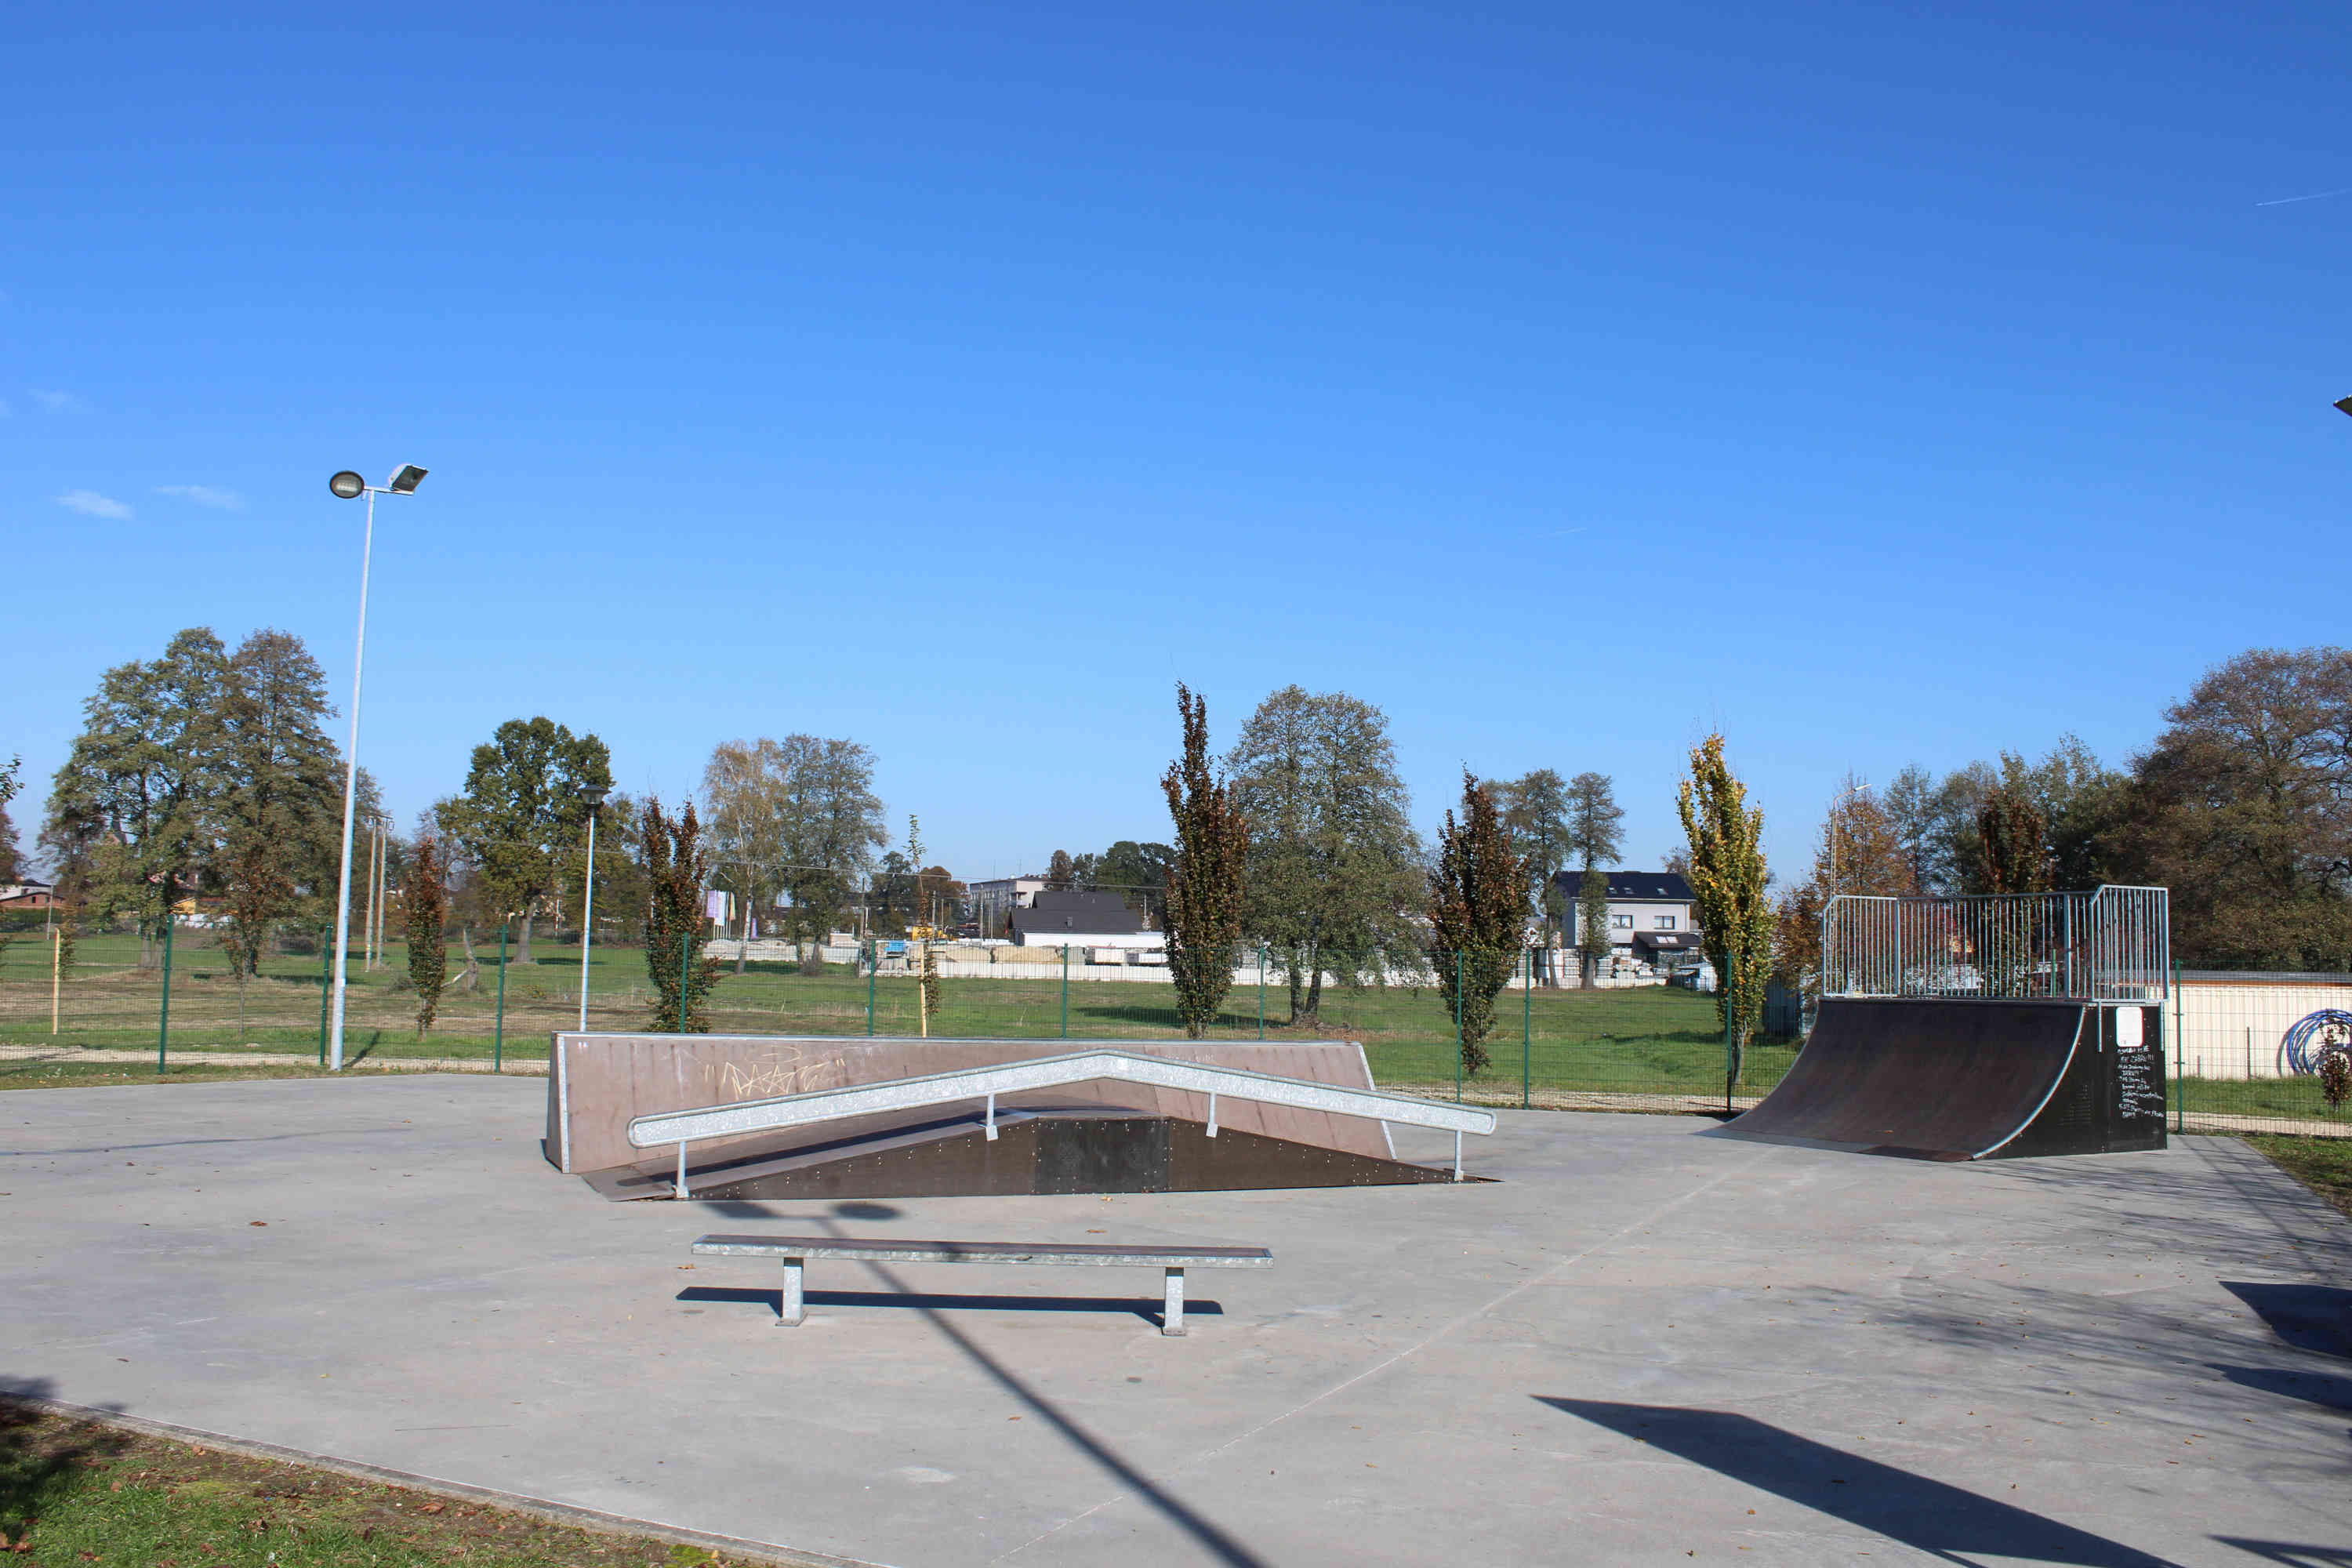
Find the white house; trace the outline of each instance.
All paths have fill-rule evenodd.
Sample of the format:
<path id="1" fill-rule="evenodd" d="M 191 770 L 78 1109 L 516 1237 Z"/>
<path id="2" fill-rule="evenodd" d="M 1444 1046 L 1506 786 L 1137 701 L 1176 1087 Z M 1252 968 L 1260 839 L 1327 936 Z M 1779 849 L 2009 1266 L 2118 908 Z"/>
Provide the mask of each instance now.
<path id="1" fill-rule="evenodd" d="M 1696 964 L 1701 945 L 1695 899 L 1687 881 L 1678 873 L 1613 870 L 1599 873 L 1606 879 L 1612 956 L 1620 960 L 1650 964 L 1659 969 L 1680 968 Z M 1585 873 L 1563 870 L 1554 879 L 1568 907 L 1570 938 L 1580 936 L 1578 907 Z"/>

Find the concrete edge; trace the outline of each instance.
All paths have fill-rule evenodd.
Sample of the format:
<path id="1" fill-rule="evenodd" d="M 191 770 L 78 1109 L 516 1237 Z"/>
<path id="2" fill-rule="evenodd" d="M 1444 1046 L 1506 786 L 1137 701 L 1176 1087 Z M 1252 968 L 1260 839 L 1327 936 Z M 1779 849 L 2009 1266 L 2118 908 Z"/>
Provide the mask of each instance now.
<path id="1" fill-rule="evenodd" d="M 451 1500 L 481 1503 L 599 1533 L 636 1536 L 703 1548 L 782 1568 L 883 1568 L 887 1565 L 673 1526 L 395 1469 L 47 1397 L 0 1391 L 0 1399 L 59 1415 L 83 1419 L 154 1437 L 200 1445 L 254 1458 L 297 1465 Z"/>

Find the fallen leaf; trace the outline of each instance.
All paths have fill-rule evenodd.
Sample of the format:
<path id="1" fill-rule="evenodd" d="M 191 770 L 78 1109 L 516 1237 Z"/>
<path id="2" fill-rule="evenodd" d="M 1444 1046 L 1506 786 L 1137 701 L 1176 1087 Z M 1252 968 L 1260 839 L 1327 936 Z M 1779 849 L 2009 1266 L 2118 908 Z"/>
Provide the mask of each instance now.
<path id="1" fill-rule="evenodd" d="M 418 1511 L 429 1515 L 437 1515 L 445 1510 L 446 1505 L 438 1501 L 420 1505 Z"/>
<path id="2" fill-rule="evenodd" d="M 250 1227 L 266 1227 L 268 1222 L 257 1221 L 248 1222 Z"/>

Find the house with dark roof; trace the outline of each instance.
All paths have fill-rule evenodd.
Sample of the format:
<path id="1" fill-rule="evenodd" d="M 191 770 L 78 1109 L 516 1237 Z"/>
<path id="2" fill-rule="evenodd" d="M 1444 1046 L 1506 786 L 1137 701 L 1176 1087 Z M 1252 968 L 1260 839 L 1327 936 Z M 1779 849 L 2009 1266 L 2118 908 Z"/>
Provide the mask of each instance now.
<path id="1" fill-rule="evenodd" d="M 1145 930 L 1143 917 L 1116 894 L 1042 889 L 1033 894 L 1029 907 L 1013 909 L 1009 917 L 1013 942 L 1024 946 L 1081 946 L 1090 948 L 1156 949 L 1165 947 L 1165 932 Z"/>
<path id="2" fill-rule="evenodd" d="M 1701 942 L 1694 895 L 1685 879 L 1678 873 L 1613 870 L 1594 873 L 1606 878 L 1612 956 L 1664 968 L 1682 968 L 1698 963 Z M 1583 871 L 1561 871 L 1554 879 L 1570 910 L 1570 935 L 1577 935 L 1576 910 L 1583 886 Z"/>

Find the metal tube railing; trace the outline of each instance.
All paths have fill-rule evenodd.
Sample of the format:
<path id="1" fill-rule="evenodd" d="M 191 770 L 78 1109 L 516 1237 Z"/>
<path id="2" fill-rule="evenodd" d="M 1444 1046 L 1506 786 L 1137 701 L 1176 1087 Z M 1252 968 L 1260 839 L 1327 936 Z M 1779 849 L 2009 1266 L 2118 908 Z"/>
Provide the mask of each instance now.
<path id="1" fill-rule="evenodd" d="M 1845 895 L 1832 899 L 1822 918 L 1821 994 L 1870 998 L 1927 997 L 2101 1001 L 2162 1000 L 2169 988 L 2168 894 L 2166 889 L 2107 886 L 2090 892 L 1977 896 L 1949 899 Z"/>

